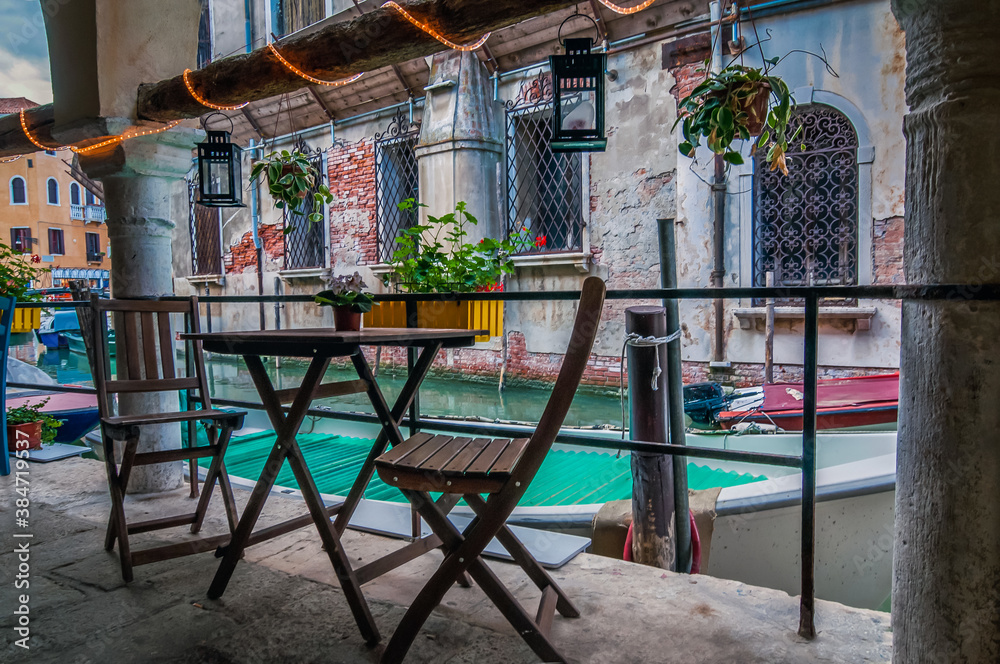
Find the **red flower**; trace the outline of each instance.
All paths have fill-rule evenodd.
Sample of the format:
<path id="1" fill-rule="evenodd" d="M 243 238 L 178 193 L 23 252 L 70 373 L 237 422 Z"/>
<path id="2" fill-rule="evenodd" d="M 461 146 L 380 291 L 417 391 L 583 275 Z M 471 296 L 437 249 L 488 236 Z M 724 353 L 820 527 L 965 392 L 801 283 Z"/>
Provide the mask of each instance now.
<path id="1" fill-rule="evenodd" d="M 544 247 L 547 242 L 547 237 L 544 235 L 539 235 L 535 240 L 534 245 L 537 247 Z"/>
<path id="2" fill-rule="evenodd" d="M 39 263 L 42 261 L 41 260 L 40 256 L 36 254 L 32 254 L 31 257 L 31 262 L 34 263 Z"/>

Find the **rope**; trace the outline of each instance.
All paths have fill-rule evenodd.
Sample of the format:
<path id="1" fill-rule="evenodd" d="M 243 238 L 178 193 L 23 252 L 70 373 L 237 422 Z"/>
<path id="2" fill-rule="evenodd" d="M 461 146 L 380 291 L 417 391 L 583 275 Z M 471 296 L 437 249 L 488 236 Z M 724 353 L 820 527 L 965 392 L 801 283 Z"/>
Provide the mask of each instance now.
<path id="1" fill-rule="evenodd" d="M 655 347 L 678 340 L 681 333 L 679 329 L 665 337 L 643 336 L 632 332 L 624 335 L 619 368 L 619 385 L 622 425 L 622 439 L 625 439 L 626 422 L 624 392 L 624 363 L 627 346 L 642 347 Z M 659 362 L 659 354 L 658 351 L 655 355 L 656 364 L 651 379 L 651 387 L 653 391 L 658 391 L 658 379 L 662 372 Z M 617 454 L 620 458 L 621 449 Z"/>

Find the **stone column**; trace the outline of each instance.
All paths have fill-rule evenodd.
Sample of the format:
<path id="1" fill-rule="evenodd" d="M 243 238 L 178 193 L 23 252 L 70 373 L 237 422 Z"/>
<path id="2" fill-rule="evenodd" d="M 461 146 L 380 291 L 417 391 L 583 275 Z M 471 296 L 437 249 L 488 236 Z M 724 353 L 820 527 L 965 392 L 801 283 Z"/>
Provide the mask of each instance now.
<path id="1" fill-rule="evenodd" d="M 498 201 L 498 178 L 502 175 L 504 117 L 500 103 L 493 100 L 492 84 L 483 65 L 473 53 L 449 51 L 434 55 L 416 155 L 418 160 L 420 200 L 430 207 L 421 214 L 439 216 L 453 210 L 457 202 L 464 201 L 467 205 L 467 211 L 479 219 L 478 227 L 470 228 L 467 241 L 474 242 L 486 236 L 501 237 L 503 231 Z"/>
<path id="2" fill-rule="evenodd" d="M 99 178 L 104 186 L 111 257 L 111 293 L 114 298 L 173 295 L 171 234 L 178 220 L 187 220 L 187 190 L 184 178 L 192 166 L 192 149 L 201 134 L 193 130 L 176 129 L 165 133 L 127 141 L 110 153 L 81 160 L 81 165 L 91 177 Z M 179 487 L 183 481 L 182 462 L 134 467 L 129 482 L 130 493 L 144 493 L 168 491 Z M 178 396 L 176 392 L 119 395 L 119 409 L 122 414 L 173 411 L 178 410 Z M 175 425 L 143 426 L 139 452 L 175 449 L 181 447 L 180 426 Z"/>
<path id="3" fill-rule="evenodd" d="M 904 303 L 903 311 L 900 408 L 892 610 L 894 663 L 1000 662 L 1000 430 L 999 303 L 971 302 L 959 296 L 949 301 Z M 893 11 L 906 33 L 907 55 L 906 95 L 911 110 L 903 127 L 907 138 L 905 265 L 908 283 L 1000 284 L 1000 188 L 991 185 L 998 175 L 1000 148 L 1000 4 L 978 0 L 893 0 Z"/>

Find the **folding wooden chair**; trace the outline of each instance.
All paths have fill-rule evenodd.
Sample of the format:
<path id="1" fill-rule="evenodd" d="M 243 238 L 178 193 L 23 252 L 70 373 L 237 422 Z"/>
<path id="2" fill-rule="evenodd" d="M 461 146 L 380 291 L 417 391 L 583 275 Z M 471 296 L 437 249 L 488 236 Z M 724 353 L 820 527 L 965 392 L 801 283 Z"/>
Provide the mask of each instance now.
<path id="1" fill-rule="evenodd" d="M 94 366 L 105 458 L 112 504 L 104 547 L 110 552 L 118 541 L 123 580 L 132 581 L 134 566 L 215 549 L 228 541 L 235 530 L 238 519 L 234 497 L 224 462 L 224 457 L 232 432 L 241 427 L 246 413 L 212 410 L 200 341 L 190 342 L 186 351 L 193 354 L 195 376 L 178 376 L 175 366 L 174 343 L 170 321 L 171 314 L 186 314 L 191 331 L 200 332 L 198 301 L 195 296 L 188 301 L 104 300 L 92 293 Z M 212 459 L 195 512 L 127 524 L 124 504 L 130 473 L 134 466 L 189 460 L 192 495 L 199 479 L 195 459 Z M 220 483 L 230 534 L 131 551 L 128 535 L 190 524 L 192 534 L 200 531 L 215 483 Z M 202 401 L 201 409 L 178 412 L 117 415 L 114 395 L 197 389 Z M 144 425 L 193 422 L 206 422 L 209 445 L 197 447 L 193 439 L 186 448 L 143 452 L 137 452 Z M 116 379 L 111 379 L 107 316 L 113 315 L 116 335 Z M 121 461 L 116 463 L 115 441 L 123 441 Z"/>
<path id="2" fill-rule="evenodd" d="M 422 625 L 449 589 L 468 572 L 539 657 L 546 662 L 566 662 L 548 639 L 555 609 L 566 617 L 579 617 L 579 613 L 561 589 L 505 524 L 541 465 L 563 423 L 586 366 L 600 320 L 606 285 L 597 277 L 589 277 L 584 283 L 570 343 L 550 399 L 531 439 L 497 440 L 417 434 L 378 458 L 375 465 L 382 481 L 401 489 L 442 542 L 446 558 L 410 606 L 383 654 L 382 664 L 401 663 Z M 495 536 L 542 592 L 537 614 L 531 616 L 502 584 L 481 558 L 482 552 Z M 477 515 L 462 533 L 446 517 L 461 495 Z M 427 493 L 433 491 L 445 494 L 435 503 Z M 480 494 L 490 494 L 485 501 Z"/>

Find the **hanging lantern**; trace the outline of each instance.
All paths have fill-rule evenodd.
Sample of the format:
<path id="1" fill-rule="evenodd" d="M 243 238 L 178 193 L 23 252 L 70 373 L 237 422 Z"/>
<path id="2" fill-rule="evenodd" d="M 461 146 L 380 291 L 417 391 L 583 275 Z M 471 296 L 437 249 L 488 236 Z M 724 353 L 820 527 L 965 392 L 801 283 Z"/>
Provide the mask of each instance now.
<path id="1" fill-rule="evenodd" d="M 605 135 L 605 83 L 606 55 L 592 53 L 593 40 L 589 38 L 559 39 L 565 50 L 565 55 L 550 56 L 550 63 L 553 79 L 553 136 L 550 144 L 553 152 L 601 152 L 605 150 L 607 142 Z"/>
<path id="2" fill-rule="evenodd" d="M 198 144 L 199 200 L 200 205 L 208 207 L 243 207 L 242 199 L 241 148 L 230 140 L 233 123 L 230 119 L 230 131 L 207 131 L 207 141 Z"/>

